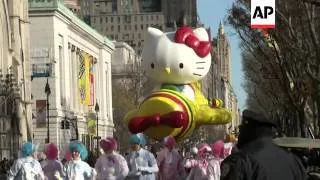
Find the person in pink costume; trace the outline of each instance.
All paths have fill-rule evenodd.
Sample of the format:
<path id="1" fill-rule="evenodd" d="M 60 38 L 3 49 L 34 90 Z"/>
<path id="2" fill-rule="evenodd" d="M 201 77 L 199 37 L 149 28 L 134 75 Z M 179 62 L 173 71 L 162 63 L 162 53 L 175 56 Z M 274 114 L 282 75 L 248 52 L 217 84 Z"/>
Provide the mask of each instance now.
<path id="1" fill-rule="evenodd" d="M 96 179 L 99 180 L 123 180 L 127 176 L 129 171 L 127 163 L 124 157 L 119 154 L 115 152 L 117 148 L 117 142 L 114 138 L 108 137 L 106 138 L 101 140 L 100 143 L 100 147 L 103 149 L 104 153 L 98 159 L 95 165 L 95 170 L 97 174 Z"/>
<path id="2" fill-rule="evenodd" d="M 55 180 L 60 179 L 65 176 L 64 175 L 63 170 L 62 166 L 63 167 L 61 162 L 57 160 L 58 154 L 58 150 L 57 146 L 53 143 L 50 143 L 45 147 L 44 152 L 46 156 L 46 160 L 41 163 L 43 164 L 41 164 L 45 177 L 46 180 Z"/>
<path id="3" fill-rule="evenodd" d="M 217 140 L 219 141 L 214 142 L 211 147 L 212 148 L 212 152 L 213 156 L 221 162 L 232 153 L 233 145 L 232 143 L 225 143 L 221 140 Z"/>
<path id="4" fill-rule="evenodd" d="M 224 147 L 225 143 L 221 140 L 219 140 L 215 142 L 211 145 L 213 158 L 214 158 L 220 162 L 221 163 L 224 159 Z"/>
<path id="5" fill-rule="evenodd" d="M 183 165 L 182 158 L 180 154 L 174 148 L 176 144 L 174 137 L 170 136 L 168 136 L 164 138 L 164 146 L 165 146 L 158 154 L 157 161 L 159 168 L 159 179 L 162 180 L 180 180 L 185 179 L 186 175 Z"/>
<path id="6" fill-rule="evenodd" d="M 220 178 L 220 164 L 219 160 L 218 160 L 212 156 L 212 148 L 207 144 L 206 143 L 202 143 L 197 146 L 197 147 L 193 148 L 194 153 L 198 155 L 197 156 L 196 159 L 189 159 L 185 161 L 184 166 L 187 168 L 191 168 L 191 170 L 187 178 L 187 180 L 219 180 Z"/>

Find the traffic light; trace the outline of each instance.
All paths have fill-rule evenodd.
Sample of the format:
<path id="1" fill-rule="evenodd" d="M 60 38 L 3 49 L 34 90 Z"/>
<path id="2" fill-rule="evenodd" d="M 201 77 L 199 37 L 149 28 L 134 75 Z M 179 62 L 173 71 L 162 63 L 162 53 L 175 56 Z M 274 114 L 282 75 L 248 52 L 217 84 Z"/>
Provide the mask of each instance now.
<path id="1" fill-rule="evenodd" d="M 70 122 L 67 120 L 62 120 L 61 123 L 61 129 L 70 129 Z"/>

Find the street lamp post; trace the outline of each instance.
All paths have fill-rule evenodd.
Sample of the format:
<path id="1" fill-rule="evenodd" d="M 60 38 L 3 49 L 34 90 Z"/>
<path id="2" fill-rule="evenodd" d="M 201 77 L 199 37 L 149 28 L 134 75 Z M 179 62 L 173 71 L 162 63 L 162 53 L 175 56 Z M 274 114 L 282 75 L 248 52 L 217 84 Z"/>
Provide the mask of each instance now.
<path id="1" fill-rule="evenodd" d="M 49 95 L 51 94 L 51 90 L 48 82 L 48 78 L 47 81 L 45 88 L 45 92 L 47 96 L 47 105 L 46 103 L 47 107 L 47 136 L 46 143 L 49 143 L 50 141 L 49 125 Z"/>
<path id="2" fill-rule="evenodd" d="M 98 128 L 98 121 L 99 117 L 98 116 L 99 110 L 99 106 L 97 100 L 95 105 L 96 117 L 96 143 L 97 141 L 96 147 L 97 155 L 99 152 L 99 143 Z"/>

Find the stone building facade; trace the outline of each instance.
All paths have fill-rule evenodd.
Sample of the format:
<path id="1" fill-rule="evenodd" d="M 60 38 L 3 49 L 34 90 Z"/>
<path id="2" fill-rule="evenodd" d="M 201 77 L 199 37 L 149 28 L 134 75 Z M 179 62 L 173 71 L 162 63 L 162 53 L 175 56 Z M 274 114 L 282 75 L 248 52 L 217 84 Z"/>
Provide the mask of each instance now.
<path id="1" fill-rule="evenodd" d="M 0 132 L 0 159 L 5 158 L 17 158 L 21 143 L 32 139 L 32 120 L 31 97 L 30 70 L 29 67 L 30 63 L 29 54 L 29 26 L 30 24 L 28 16 L 28 2 L 23 0 L 12 0 L 8 1 L 0 1 L 0 52 Z"/>
<path id="2" fill-rule="evenodd" d="M 140 1 L 134 0 L 129 3 L 129 1 L 115 0 L 117 1 L 94 1 L 92 6 L 91 15 L 91 26 L 102 34 L 106 35 L 109 38 L 121 42 L 121 41 L 125 42 L 134 48 L 134 49 L 139 56 L 143 50 L 144 35 L 148 27 L 156 27 L 163 30 L 165 29 L 165 22 L 164 17 L 162 12 L 141 12 L 139 2 Z"/>
<path id="3" fill-rule="evenodd" d="M 114 49 L 114 45 L 111 41 L 94 30 L 82 21 L 63 4 L 57 0 L 39 3 L 35 1 L 29 4 L 30 21 L 32 25 L 30 30 L 31 36 L 32 81 L 33 107 L 34 121 L 33 125 L 34 129 L 34 141 L 44 144 L 47 137 L 48 127 L 42 123 L 47 122 L 45 105 L 49 102 L 49 130 L 50 134 L 49 141 L 57 143 L 60 149 L 64 149 L 71 139 L 77 139 L 83 141 L 91 150 L 96 144 L 94 138 L 97 134 L 96 130 L 97 118 L 98 120 L 98 136 L 112 136 L 113 132 L 112 100 L 111 83 L 111 55 Z M 46 96 L 45 89 L 46 81 L 50 85 L 51 91 L 48 102 Z M 100 107 L 98 112 L 94 111 L 96 103 Z"/>

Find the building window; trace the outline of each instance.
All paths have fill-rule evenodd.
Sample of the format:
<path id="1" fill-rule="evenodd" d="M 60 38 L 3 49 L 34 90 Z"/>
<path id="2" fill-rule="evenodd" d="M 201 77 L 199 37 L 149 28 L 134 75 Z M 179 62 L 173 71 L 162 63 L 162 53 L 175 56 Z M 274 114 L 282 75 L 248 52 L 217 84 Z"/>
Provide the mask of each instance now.
<path id="1" fill-rule="evenodd" d="M 63 49 L 63 36 L 59 35 L 59 47 L 58 45 L 59 53 L 59 63 L 60 67 L 59 65 L 60 70 L 59 74 L 61 78 L 65 76 L 65 65 Z M 65 105 L 64 101 L 65 103 L 65 91 L 66 91 L 63 81 L 60 81 L 60 102 L 63 107 Z"/>
<path id="2" fill-rule="evenodd" d="M 118 18 L 118 23 L 120 23 L 120 15 Z"/>
<path id="3" fill-rule="evenodd" d="M 141 21 L 143 21 L 143 16 L 140 17 Z"/>
<path id="4" fill-rule="evenodd" d="M 96 23 L 96 17 L 93 18 L 93 23 Z"/>
<path id="5" fill-rule="evenodd" d="M 135 31 L 137 31 L 137 24 L 135 24 Z"/>
<path id="6" fill-rule="evenodd" d="M 123 39 L 127 39 L 126 40 L 129 38 L 129 34 L 123 34 Z"/>
<path id="7" fill-rule="evenodd" d="M 127 25 L 124 25 L 124 30 L 127 30 Z"/>
<path id="8" fill-rule="evenodd" d="M 105 20 L 106 23 L 108 23 L 108 17 L 106 17 Z"/>
<path id="9" fill-rule="evenodd" d="M 103 20 L 101 16 L 100 19 L 100 24 L 102 24 Z"/>
<path id="10" fill-rule="evenodd" d="M 143 24 L 141 24 L 141 30 L 143 30 Z"/>
<path id="11" fill-rule="evenodd" d="M 151 14 L 151 21 L 153 21 L 153 16 Z"/>
<path id="12" fill-rule="evenodd" d="M 124 18 L 125 23 L 131 23 L 131 16 L 127 15 L 125 15 Z"/>
<path id="13" fill-rule="evenodd" d="M 118 27 L 118 32 L 120 32 L 121 28 L 119 24 Z"/>
<path id="14" fill-rule="evenodd" d="M 111 22 L 113 22 L 113 17 L 111 17 Z"/>
<path id="15" fill-rule="evenodd" d="M 111 31 L 115 30 L 114 29 L 114 26 L 112 24 L 111 26 Z"/>
<path id="16" fill-rule="evenodd" d="M 134 37 L 134 33 L 132 33 L 132 39 L 134 39 L 135 35 Z"/>
<path id="17" fill-rule="evenodd" d="M 141 42 L 139 41 L 138 43 L 138 47 L 141 47 Z"/>
<path id="18" fill-rule="evenodd" d="M 141 34 L 139 32 L 138 34 L 138 38 L 140 39 L 141 38 Z"/>
<path id="19" fill-rule="evenodd" d="M 146 21 L 150 20 L 149 19 L 149 16 L 146 16 Z"/>
<path id="20" fill-rule="evenodd" d="M 157 20 L 159 20 L 159 16 L 157 14 L 156 19 Z"/>
<path id="21" fill-rule="evenodd" d="M 117 41 L 118 39 L 118 35 L 116 33 L 115 38 Z"/>

